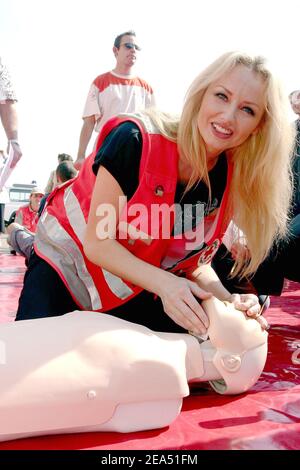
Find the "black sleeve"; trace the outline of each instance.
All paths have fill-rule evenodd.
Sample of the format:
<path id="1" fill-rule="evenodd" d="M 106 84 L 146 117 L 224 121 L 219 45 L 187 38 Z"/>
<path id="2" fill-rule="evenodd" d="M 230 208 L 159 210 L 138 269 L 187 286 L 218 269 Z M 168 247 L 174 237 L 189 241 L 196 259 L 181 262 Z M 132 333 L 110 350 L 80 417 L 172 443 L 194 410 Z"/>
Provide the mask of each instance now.
<path id="1" fill-rule="evenodd" d="M 110 132 L 103 142 L 97 153 L 93 166 L 93 172 L 97 174 L 100 165 L 104 166 L 118 182 L 125 195 L 130 199 L 138 187 L 139 177 L 139 169 L 141 157 L 142 145 L 142 136 L 137 126 L 130 121 L 126 121 L 115 128 Z"/>

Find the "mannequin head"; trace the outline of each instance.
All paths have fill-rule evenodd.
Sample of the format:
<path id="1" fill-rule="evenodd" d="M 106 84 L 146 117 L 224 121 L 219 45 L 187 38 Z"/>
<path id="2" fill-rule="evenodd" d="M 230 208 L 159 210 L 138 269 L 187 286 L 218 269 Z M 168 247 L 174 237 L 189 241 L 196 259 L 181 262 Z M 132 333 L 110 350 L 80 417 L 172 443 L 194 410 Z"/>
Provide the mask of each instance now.
<path id="1" fill-rule="evenodd" d="M 208 331 L 210 341 L 216 350 L 213 360 L 213 364 L 219 372 L 223 380 L 217 381 L 212 381 L 211 384 L 218 393 L 228 394 L 241 393 L 249 389 L 258 379 L 264 367 L 267 355 L 267 341 L 268 335 L 266 331 L 262 329 L 259 323 L 254 319 L 246 316 L 242 311 L 236 310 L 232 304 L 228 302 L 223 302 L 214 297 L 202 302 L 202 305 L 209 318 L 210 324 Z"/>

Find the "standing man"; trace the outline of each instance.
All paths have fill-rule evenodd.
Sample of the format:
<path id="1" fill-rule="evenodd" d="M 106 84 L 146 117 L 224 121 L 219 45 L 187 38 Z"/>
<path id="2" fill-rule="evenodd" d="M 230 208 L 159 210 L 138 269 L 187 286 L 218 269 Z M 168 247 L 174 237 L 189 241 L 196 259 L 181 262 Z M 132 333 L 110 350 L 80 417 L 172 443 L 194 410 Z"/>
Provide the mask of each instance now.
<path id="1" fill-rule="evenodd" d="M 136 41 L 136 35 L 134 31 L 127 31 L 117 36 L 114 42 L 113 51 L 116 61 L 116 65 L 114 69 L 99 76 L 93 81 L 88 94 L 83 114 L 83 124 L 81 132 L 77 159 L 75 162 L 75 168 L 80 169 L 85 157 L 86 150 L 90 140 L 93 130 L 99 132 L 105 123 L 112 117 L 120 113 L 132 113 L 145 108 L 155 105 L 152 87 L 146 82 L 132 73 L 133 68 L 140 50 L 141 50 Z"/>
<path id="2" fill-rule="evenodd" d="M 9 171 L 3 171 L 0 189 L 0 232 L 5 232 L 4 221 L 4 216 L 5 198 L 2 192 L 2 189 L 10 173 L 11 169 L 13 169 L 21 157 L 22 153 L 18 141 L 18 123 L 16 107 L 16 95 L 12 83 L 10 75 L 6 66 L 2 63 L 1 56 L 0 59 L 0 119 L 8 141 L 7 148 L 7 152 L 8 154 L 12 148 L 13 152 L 13 157 L 11 162 Z M 1 175 L 6 159 L 4 152 L 1 150 L 0 175 Z"/>

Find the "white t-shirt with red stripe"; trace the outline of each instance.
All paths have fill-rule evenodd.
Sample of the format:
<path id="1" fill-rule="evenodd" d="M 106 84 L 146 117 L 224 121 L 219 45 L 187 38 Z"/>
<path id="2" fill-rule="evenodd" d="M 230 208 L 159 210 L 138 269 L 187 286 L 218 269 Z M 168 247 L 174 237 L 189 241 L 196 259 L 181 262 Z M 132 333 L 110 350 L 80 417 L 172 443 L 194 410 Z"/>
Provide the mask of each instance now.
<path id="1" fill-rule="evenodd" d="M 99 132 L 105 123 L 112 117 L 122 113 L 133 113 L 155 105 L 155 101 L 152 88 L 147 82 L 137 77 L 122 76 L 111 71 L 97 77 L 93 82 L 89 91 L 83 113 L 83 117 L 95 116 L 96 123 L 94 131 Z"/>

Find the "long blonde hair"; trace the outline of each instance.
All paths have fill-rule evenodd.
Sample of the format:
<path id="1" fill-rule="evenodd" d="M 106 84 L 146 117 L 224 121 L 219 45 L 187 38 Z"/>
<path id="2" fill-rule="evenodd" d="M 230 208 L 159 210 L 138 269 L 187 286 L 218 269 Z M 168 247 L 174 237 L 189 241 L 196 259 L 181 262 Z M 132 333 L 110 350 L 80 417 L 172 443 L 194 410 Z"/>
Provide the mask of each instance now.
<path id="1" fill-rule="evenodd" d="M 266 84 L 266 101 L 265 110 L 257 133 L 249 136 L 243 144 L 229 151 L 234 165 L 233 177 L 230 189 L 228 218 L 230 217 L 242 231 L 247 240 L 247 244 L 252 258 L 246 262 L 241 258 L 235 262 L 234 273 L 244 277 L 254 273 L 267 255 L 273 243 L 287 236 L 288 213 L 292 194 L 291 173 L 291 160 L 294 138 L 294 132 L 288 118 L 289 101 L 280 84 L 266 67 L 264 58 L 254 57 L 238 52 L 229 52 L 220 57 L 203 71 L 193 82 L 188 91 L 182 113 L 179 121 L 161 113 L 155 119 L 153 111 L 151 114 L 162 133 L 171 140 L 177 140 L 180 157 L 188 163 L 193 171 L 187 186 L 188 190 L 202 179 L 210 189 L 205 147 L 198 129 L 198 116 L 204 95 L 209 85 L 238 65 L 243 65 L 261 76 Z"/>

